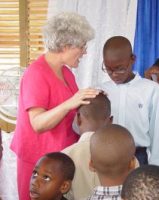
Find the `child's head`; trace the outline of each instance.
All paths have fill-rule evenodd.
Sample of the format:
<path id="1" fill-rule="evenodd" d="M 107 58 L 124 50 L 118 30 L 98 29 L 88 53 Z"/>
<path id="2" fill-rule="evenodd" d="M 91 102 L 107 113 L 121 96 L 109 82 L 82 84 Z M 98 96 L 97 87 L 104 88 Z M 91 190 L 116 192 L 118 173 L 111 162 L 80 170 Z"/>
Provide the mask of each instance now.
<path id="1" fill-rule="evenodd" d="M 132 72 L 132 66 L 135 60 L 135 56 L 132 53 L 132 47 L 130 41 L 126 38 L 122 36 L 114 36 L 107 40 L 103 48 L 103 61 L 104 67 L 103 65 L 103 70 L 106 70 L 108 74 L 113 81 L 118 84 L 123 83 L 129 82 L 134 76 Z"/>
<path id="2" fill-rule="evenodd" d="M 77 113 L 77 123 L 81 134 L 88 131 L 95 131 L 99 128 L 111 122 L 112 119 L 111 114 L 110 102 L 106 95 L 102 92 L 101 92 L 94 98 L 88 99 L 90 102 L 90 104 L 80 106 Z"/>
<path id="3" fill-rule="evenodd" d="M 63 194 L 67 193 L 71 187 L 71 183 L 73 179 L 75 170 L 75 166 L 71 158 L 66 155 L 66 154 L 59 152 L 55 152 L 53 153 L 49 153 L 44 156 L 37 162 L 33 171 L 30 183 L 30 194 L 31 200 L 60 200 Z"/>
<path id="4" fill-rule="evenodd" d="M 132 136 L 128 130 L 120 125 L 112 124 L 113 125 L 108 125 L 98 130 L 92 135 L 90 145 L 91 158 L 90 167 L 96 171 L 99 177 L 101 184 L 105 183 L 107 186 L 112 185 L 117 185 L 122 184 L 125 178 L 131 169 L 135 167 L 134 157 L 135 151 L 135 145 L 134 140 Z"/>
<path id="5" fill-rule="evenodd" d="M 159 83 L 159 59 L 157 59 L 153 65 L 149 68 L 146 70 L 144 74 L 145 78 L 147 78 L 154 81 Z"/>
<path id="6" fill-rule="evenodd" d="M 132 171 L 128 176 L 124 182 L 121 195 L 123 200 L 158 200 L 159 198 L 159 166 L 151 165 L 144 165 Z"/>

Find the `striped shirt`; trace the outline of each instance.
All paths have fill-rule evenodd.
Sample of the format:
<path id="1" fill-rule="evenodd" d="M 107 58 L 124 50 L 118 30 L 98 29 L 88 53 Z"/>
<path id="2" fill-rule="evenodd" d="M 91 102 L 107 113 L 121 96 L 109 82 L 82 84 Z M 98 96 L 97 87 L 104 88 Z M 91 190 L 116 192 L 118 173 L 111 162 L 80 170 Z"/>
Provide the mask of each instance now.
<path id="1" fill-rule="evenodd" d="M 120 186 L 116 186 L 108 187 L 98 186 L 95 188 L 93 194 L 86 200 L 121 200 L 121 196 L 119 195 L 121 195 L 122 185 L 118 185 Z"/>

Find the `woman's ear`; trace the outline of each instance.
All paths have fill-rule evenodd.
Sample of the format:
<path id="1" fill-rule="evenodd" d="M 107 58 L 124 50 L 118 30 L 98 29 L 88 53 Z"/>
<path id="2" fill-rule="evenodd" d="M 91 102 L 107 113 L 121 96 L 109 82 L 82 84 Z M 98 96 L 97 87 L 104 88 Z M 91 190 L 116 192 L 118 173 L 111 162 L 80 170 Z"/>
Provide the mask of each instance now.
<path id="1" fill-rule="evenodd" d="M 91 161 L 90 159 L 89 166 L 90 171 L 95 172 L 96 172 L 96 169 L 94 167 L 92 159 Z"/>
<path id="2" fill-rule="evenodd" d="M 68 181 L 64 181 L 61 186 L 60 189 L 61 193 L 64 194 L 65 194 L 70 190 L 72 182 L 71 180 L 66 180 Z"/>

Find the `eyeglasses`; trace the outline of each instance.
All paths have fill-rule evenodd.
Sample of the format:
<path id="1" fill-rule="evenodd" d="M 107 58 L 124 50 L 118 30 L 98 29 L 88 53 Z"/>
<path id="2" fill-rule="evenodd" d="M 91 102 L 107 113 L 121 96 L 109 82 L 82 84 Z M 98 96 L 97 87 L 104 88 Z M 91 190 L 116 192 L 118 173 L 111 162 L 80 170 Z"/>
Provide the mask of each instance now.
<path id="1" fill-rule="evenodd" d="M 117 74 L 121 75 L 119 74 L 124 74 L 128 71 L 129 67 L 128 69 L 130 63 L 130 61 L 127 66 L 128 67 L 122 67 L 121 65 L 121 67 L 117 69 L 113 69 L 113 70 L 110 68 L 104 65 L 104 63 L 102 63 L 102 69 L 103 71 L 108 73 L 110 75 L 114 74 L 112 73 L 119 75 Z"/>

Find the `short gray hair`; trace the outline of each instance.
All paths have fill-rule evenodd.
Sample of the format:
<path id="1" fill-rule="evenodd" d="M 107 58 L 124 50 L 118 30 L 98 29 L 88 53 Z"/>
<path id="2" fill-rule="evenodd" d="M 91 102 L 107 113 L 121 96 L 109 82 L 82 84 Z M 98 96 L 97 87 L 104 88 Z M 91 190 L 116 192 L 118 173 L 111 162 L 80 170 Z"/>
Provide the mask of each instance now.
<path id="1" fill-rule="evenodd" d="M 87 43 L 90 40 L 94 38 L 94 30 L 90 25 L 85 17 L 73 12 L 63 12 L 49 19 L 47 23 L 43 28 L 43 34 L 44 44 L 47 49 L 51 51 L 58 51 L 56 52 L 63 50 L 61 49 L 67 45 L 69 45 L 75 47 L 81 47 Z"/>

